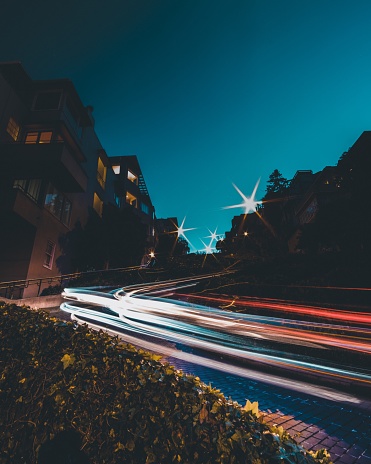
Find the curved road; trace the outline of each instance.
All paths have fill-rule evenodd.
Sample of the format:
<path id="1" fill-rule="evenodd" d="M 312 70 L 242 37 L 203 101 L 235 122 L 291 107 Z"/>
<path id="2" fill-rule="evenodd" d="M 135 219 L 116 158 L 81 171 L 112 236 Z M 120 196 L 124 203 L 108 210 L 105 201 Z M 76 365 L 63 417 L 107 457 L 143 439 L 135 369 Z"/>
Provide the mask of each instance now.
<path id="1" fill-rule="evenodd" d="M 201 277 L 137 286 L 133 286 L 108 292 L 95 291 L 91 289 L 66 289 L 63 295 L 66 300 L 61 306 L 62 310 L 71 314 L 72 319 L 119 335 L 127 342 L 161 354 L 176 367 L 198 376 L 242 404 L 248 399 L 259 401 L 259 408 L 267 413 L 267 420 L 282 425 L 308 449 L 329 448 L 334 462 L 371 464 L 371 444 L 368 434 L 371 421 L 370 403 L 365 398 L 371 390 L 371 363 L 367 363 L 371 354 L 371 315 L 357 312 L 357 320 L 346 320 L 346 312 L 333 310 L 324 321 L 308 322 L 305 318 L 297 319 L 236 313 L 222 309 L 184 302 L 169 297 L 179 298 L 179 291 L 197 282 Z M 300 316 L 304 306 L 288 304 L 284 308 Z M 255 310 L 261 304 L 274 304 L 255 299 Z M 223 301 L 216 301 L 219 297 L 213 296 L 213 304 L 222 306 Z M 336 384 L 341 384 L 341 389 L 336 388 Z M 304 311 L 306 317 L 311 311 Z"/>

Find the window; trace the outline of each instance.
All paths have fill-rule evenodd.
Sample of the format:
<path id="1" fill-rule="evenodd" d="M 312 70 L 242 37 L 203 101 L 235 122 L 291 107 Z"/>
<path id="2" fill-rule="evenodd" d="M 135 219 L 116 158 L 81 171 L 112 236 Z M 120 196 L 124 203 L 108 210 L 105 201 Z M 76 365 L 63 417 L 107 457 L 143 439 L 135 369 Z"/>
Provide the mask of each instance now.
<path id="1" fill-rule="evenodd" d="M 51 241 L 48 240 L 47 242 L 44 259 L 44 267 L 49 268 L 47 269 L 52 269 L 52 267 L 55 251 L 55 243 Z"/>
<path id="2" fill-rule="evenodd" d="M 120 209 L 121 206 L 121 198 L 116 194 L 114 194 L 114 200 L 116 204 Z"/>
<path id="3" fill-rule="evenodd" d="M 112 168 L 115 174 L 118 174 L 116 175 L 120 174 L 120 165 L 114 165 L 116 166 L 112 166 Z"/>
<path id="4" fill-rule="evenodd" d="M 71 214 L 72 208 L 72 202 L 61 193 L 51 184 L 49 184 L 45 199 L 45 207 L 58 219 L 65 225 L 68 226 L 70 221 Z"/>
<path id="5" fill-rule="evenodd" d="M 36 202 L 39 200 L 41 185 L 41 179 L 16 179 L 13 184 L 13 188 L 17 188 L 21 190 L 32 199 Z"/>
<path id="6" fill-rule="evenodd" d="M 137 185 L 138 185 L 138 176 L 137 176 L 129 170 L 128 169 L 128 173 L 127 178 L 132 182 Z"/>
<path id="7" fill-rule="evenodd" d="M 102 217 L 103 207 L 103 202 L 96 193 L 94 193 L 93 206 L 93 207 L 100 217 L 101 215 Z"/>
<path id="8" fill-rule="evenodd" d="M 137 206 L 137 198 L 129 192 L 127 192 L 126 195 L 126 202 L 132 206 L 136 208 Z"/>
<path id="9" fill-rule="evenodd" d="M 29 132 L 26 134 L 25 143 L 27 144 L 46 143 L 50 143 L 52 138 L 52 131 L 43 131 L 39 132 L 33 131 L 34 132 Z"/>
<path id="10" fill-rule="evenodd" d="M 107 169 L 103 162 L 101 158 L 99 156 L 98 160 L 97 175 L 97 179 L 99 183 L 104 190 L 105 187 L 106 175 Z"/>
<path id="11" fill-rule="evenodd" d="M 141 203 L 141 208 L 142 212 L 146 213 L 144 214 L 149 214 L 149 208 L 147 204 L 143 203 Z"/>
<path id="12" fill-rule="evenodd" d="M 48 92 L 42 92 L 38 94 L 37 94 L 34 105 L 34 110 L 55 110 L 59 108 L 60 100 L 61 100 L 62 92 L 60 91 L 52 91 Z"/>
<path id="13" fill-rule="evenodd" d="M 10 117 L 6 130 L 10 136 L 15 140 L 13 141 L 17 141 L 18 136 L 20 131 L 20 127 L 12 117 Z"/>

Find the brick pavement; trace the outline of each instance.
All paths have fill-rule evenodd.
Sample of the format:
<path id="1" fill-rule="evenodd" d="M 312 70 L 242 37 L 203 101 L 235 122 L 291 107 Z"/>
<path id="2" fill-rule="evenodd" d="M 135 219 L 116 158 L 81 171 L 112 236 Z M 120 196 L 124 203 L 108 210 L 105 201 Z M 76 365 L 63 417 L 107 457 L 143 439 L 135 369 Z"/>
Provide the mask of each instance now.
<path id="1" fill-rule="evenodd" d="M 226 397 L 230 397 L 243 406 L 248 398 L 251 401 L 258 401 L 260 410 L 264 413 L 267 423 L 281 425 L 300 444 L 307 450 L 316 450 L 324 447 L 329 451 L 333 462 L 337 464 L 371 464 L 371 408 L 368 402 L 359 405 L 328 400 L 314 396 L 295 392 L 279 387 L 232 375 L 171 358 L 167 360 L 176 367 L 199 377 L 204 382 L 220 390 Z"/>

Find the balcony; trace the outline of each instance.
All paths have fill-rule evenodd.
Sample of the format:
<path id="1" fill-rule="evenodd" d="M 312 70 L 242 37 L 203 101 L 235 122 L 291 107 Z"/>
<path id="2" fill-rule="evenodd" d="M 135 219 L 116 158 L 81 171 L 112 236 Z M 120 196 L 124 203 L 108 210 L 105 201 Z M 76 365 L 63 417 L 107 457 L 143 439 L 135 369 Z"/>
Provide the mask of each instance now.
<path id="1" fill-rule="evenodd" d="M 62 142 L 51 142 L 53 143 L 35 144 L 13 143 L 2 145 L 0 149 L 0 160 L 2 168 L 2 172 L 19 179 L 41 178 L 49 180 L 60 190 L 66 192 L 82 192 L 86 191 L 88 179 L 86 174 L 67 148 L 66 144 Z"/>

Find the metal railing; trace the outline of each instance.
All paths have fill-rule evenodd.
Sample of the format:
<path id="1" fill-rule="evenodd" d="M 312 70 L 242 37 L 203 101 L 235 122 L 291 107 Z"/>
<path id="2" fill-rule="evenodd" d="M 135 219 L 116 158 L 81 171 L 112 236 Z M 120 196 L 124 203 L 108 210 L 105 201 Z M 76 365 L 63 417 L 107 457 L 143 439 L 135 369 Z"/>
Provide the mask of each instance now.
<path id="1" fill-rule="evenodd" d="M 38 278 L 23 280 L 0 282 L 0 296 L 9 299 L 15 299 L 22 298 L 24 289 L 35 285 L 38 293 L 34 296 L 40 296 L 41 291 L 43 284 L 47 284 L 50 286 L 51 284 L 58 285 L 56 284 L 62 285 L 79 278 L 92 277 L 95 275 L 106 275 L 115 272 L 127 272 L 140 269 L 140 266 L 133 266 L 133 267 L 109 269 L 86 271 L 60 275 L 49 277 Z"/>

